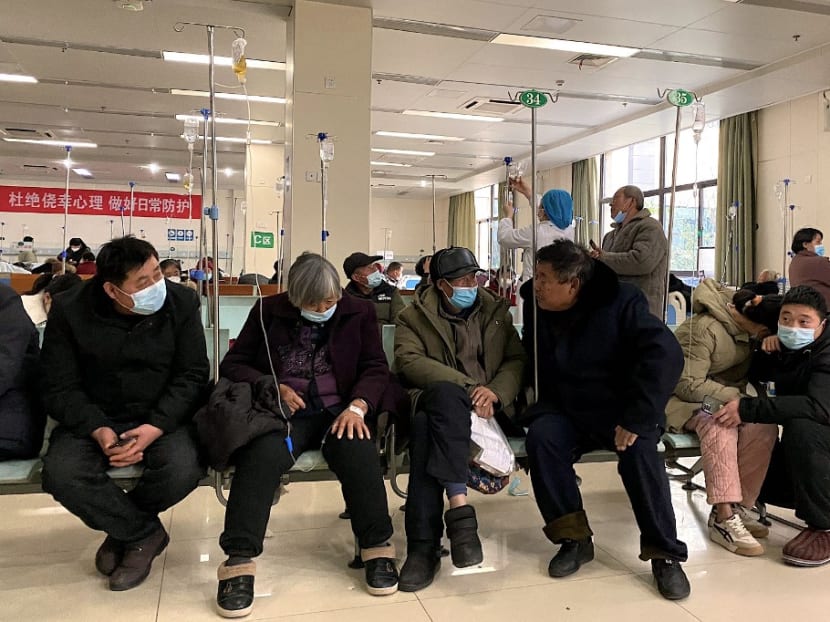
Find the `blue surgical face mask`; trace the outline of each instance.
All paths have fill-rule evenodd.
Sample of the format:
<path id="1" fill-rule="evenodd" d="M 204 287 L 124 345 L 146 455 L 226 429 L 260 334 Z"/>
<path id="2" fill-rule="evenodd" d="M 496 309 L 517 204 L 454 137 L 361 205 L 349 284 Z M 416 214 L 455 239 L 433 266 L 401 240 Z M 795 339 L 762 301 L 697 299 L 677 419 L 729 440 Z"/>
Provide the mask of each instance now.
<path id="1" fill-rule="evenodd" d="M 814 251 L 818 256 L 825 256 L 825 249 L 823 244 L 819 244 L 814 246 Z"/>
<path id="2" fill-rule="evenodd" d="M 310 322 L 319 323 L 327 322 L 333 315 L 337 307 L 336 303 L 327 310 L 321 313 L 306 309 L 301 308 L 300 312 L 302 317 Z"/>
<path id="3" fill-rule="evenodd" d="M 809 328 L 796 328 L 783 326 L 779 322 L 777 334 L 782 345 L 791 350 L 798 350 L 807 346 L 815 341 L 815 329 Z"/>
<path id="4" fill-rule="evenodd" d="M 374 289 L 383 282 L 383 277 L 379 271 L 375 271 L 367 275 L 367 285 L 370 289 Z"/>
<path id="5" fill-rule="evenodd" d="M 613 220 L 618 224 L 622 224 L 625 219 L 626 215 L 624 212 L 620 211 L 614 216 Z"/>
<path id="6" fill-rule="evenodd" d="M 462 309 L 468 309 L 476 302 L 478 287 L 453 287 L 453 294 L 449 301 L 456 307 Z"/>
<path id="7" fill-rule="evenodd" d="M 165 303 L 167 290 L 165 279 L 161 279 L 152 285 L 135 293 L 129 295 L 133 302 L 133 307 L 129 310 L 139 315 L 151 315 L 159 311 Z"/>

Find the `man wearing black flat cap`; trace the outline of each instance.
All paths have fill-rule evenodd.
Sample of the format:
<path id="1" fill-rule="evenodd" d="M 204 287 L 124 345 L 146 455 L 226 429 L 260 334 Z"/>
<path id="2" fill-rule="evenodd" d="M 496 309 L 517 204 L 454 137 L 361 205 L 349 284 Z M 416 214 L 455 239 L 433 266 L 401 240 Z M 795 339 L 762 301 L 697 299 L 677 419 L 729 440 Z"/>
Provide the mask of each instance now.
<path id="1" fill-rule="evenodd" d="M 400 574 L 399 590 L 417 591 L 431 584 L 440 564 L 441 540 L 445 524 L 451 545 L 452 561 L 457 568 L 482 563 L 483 557 L 474 508 L 466 503 L 472 412 L 484 419 L 510 412 L 521 383 L 524 361 L 522 346 L 509 313 L 509 302 L 478 286 L 475 275 L 480 269 L 472 252 L 464 247 L 451 247 L 437 252 L 432 258 L 430 269 L 431 285 L 417 291 L 413 303 L 397 316 L 395 340 L 395 363 L 397 371 L 408 388 L 413 402 L 410 441 L 410 471 L 405 521 L 408 556 Z M 443 492 L 448 497 L 450 507 L 442 522 Z"/>
<path id="2" fill-rule="evenodd" d="M 354 252 L 344 260 L 343 267 L 345 274 L 350 281 L 345 290 L 349 295 L 374 302 L 379 326 L 394 324 L 395 317 L 405 306 L 402 298 L 396 287 L 385 281 L 381 272 L 373 264 L 384 257 L 380 256 L 370 256 L 360 252 Z"/>

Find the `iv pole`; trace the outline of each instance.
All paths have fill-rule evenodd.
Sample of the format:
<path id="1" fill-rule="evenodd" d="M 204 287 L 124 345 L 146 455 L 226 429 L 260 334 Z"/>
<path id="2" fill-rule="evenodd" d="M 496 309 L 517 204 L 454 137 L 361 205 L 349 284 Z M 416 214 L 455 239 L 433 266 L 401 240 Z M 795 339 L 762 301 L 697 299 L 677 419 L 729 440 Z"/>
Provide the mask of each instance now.
<path id="1" fill-rule="evenodd" d="M 177 22 L 174 27 L 175 32 L 182 32 L 186 25 L 202 26 L 206 28 L 209 60 L 209 108 L 211 147 L 211 163 L 212 167 L 211 182 L 211 204 L 209 208 L 203 208 L 205 213 L 212 222 L 212 251 L 215 263 L 212 285 L 213 293 L 211 308 L 213 312 L 213 379 L 214 383 L 218 382 L 219 376 L 220 353 L 219 330 L 219 298 L 218 294 L 219 284 L 218 264 L 219 248 L 219 232 L 218 228 L 219 210 L 216 203 L 218 180 L 216 129 L 215 90 L 215 63 L 214 42 L 215 28 L 221 28 L 231 30 L 239 37 L 244 38 L 244 29 L 230 26 L 184 22 Z M 206 122 L 204 136 L 206 145 L 208 134 L 208 127 Z M 207 168 L 207 162 L 203 160 L 203 169 Z M 204 174 L 201 180 L 204 187 Z"/>
<path id="2" fill-rule="evenodd" d="M 129 182 L 130 192 L 130 204 L 129 227 L 129 234 L 132 235 L 133 229 L 133 214 L 135 210 L 134 193 L 134 188 L 136 184 L 133 180 Z"/>
<path id="3" fill-rule="evenodd" d="M 429 174 L 424 176 L 431 179 L 432 191 L 432 253 L 435 254 L 436 250 L 436 198 L 435 179 L 447 179 L 447 176 L 442 174 Z"/>
<path id="4" fill-rule="evenodd" d="M 64 275 L 66 272 L 66 260 L 67 238 L 68 215 L 70 200 L 70 192 L 69 194 L 70 183 L 71 151 L 72 149 L 71 145 L 65 145 L 66 154 L 66 158 L 65 162 L 66 174 L 64 201 L 63 239 L 62 265 Z"/>
<path id="5" fill-rule="evenodd" d="M 327 213 L 328 203 L 327 199 L 328 185 L 328 174 L 329 164 L 334 158 L 333 142 L 326 132 L 319 132 L 317 135 L 320 151 L 321 175 L 322 211 L 321 239 L 322 251 L 322 257 L 327 258 L 327 239 L 330 235 L 327 226 Z"/>

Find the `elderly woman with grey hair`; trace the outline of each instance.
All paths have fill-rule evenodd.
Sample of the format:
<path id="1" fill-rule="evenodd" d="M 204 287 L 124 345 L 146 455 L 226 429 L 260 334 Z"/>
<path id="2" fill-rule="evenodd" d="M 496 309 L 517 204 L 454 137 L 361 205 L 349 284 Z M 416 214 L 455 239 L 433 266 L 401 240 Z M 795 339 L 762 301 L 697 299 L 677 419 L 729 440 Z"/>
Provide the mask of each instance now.
<path id="1" fill-rule="evenodd" d="M 352 529 L 358 541 L 365 566 L 368 592 L 373 595 L 388 595 L 397 591 L 398 578 L 394 548 L 389 542 L 393 532 L 379 460 L 372 436 L 373 419 L 388 393 L 394 393 L 391 376 L 381 344 L 373 303 L 343 295 L 335 266 L 319 255 L 305 252 L 289 269 L 287 292 L 264 298 L 255 304 L 236 341 L 220 366 L 221 376 L 232 381 L 256 384 L 264 376 L 278 383 L 280 399 L 275 416 L 285 420 L 281 430 L 257 436 L 233 453 L 230 462 L 236 466 L 219 545 L 229 557 L 219 568 L 218 611 L 225 617 L 240 617 L 252 611 L 255 567 L 252 558 L 261 554 L 272 501 L 281 476 L 292 467 L 297 457 L 308 449 L 321 448 L 325 459 L 340 481 L 347 506 L 351 509 Z"/>

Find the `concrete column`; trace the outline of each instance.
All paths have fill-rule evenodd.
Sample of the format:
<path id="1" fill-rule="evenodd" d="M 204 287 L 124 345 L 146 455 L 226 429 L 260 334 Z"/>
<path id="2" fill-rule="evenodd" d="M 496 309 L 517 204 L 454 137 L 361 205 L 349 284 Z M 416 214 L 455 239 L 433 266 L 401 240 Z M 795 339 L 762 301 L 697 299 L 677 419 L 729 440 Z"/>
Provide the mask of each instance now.
<path id="1" fill-rule="evenodd" d="M 280 186 L 285 159 L 284 155 L 285 151 L 282 145 L 251 145 L 247 158 L 246 167 L 249 172 L 247 183 L 241 198 L 236 199 L 234 247 L 244 247 L 244 266 L 236 257 L 234 263 L 235 277 L 243 270 L 247 273 L 257 273 L 270 277 L 273 273 L 273 265 L 278 255 L 279 221 L 282 217 L 283 205 L 283 193 Z M 274 241 L 274 248 L 254 248 L 251 237 L 253 232 L 269 233 Z"/>
<path id="2" fill-rule="evenodd" d="M 286 174 L 285 220 L 286 226 L 286 267 L 303 251 L 321 252 L 322 208 L 319 149 L 315 135 L 323 131 L 335 139 L 335 156 L 329 167 L 327 228 L 330 233 L 327 258 L 339 268 L 345 256 L 355 251 L 369 252 L 370 212 L 370 129 L 372 23 L 371 9 L 320 3 L 309 0 L 297 0 L 287 27 L 286 122 L 285 170 Z"/>

